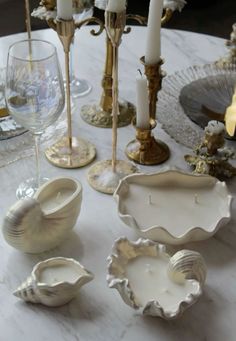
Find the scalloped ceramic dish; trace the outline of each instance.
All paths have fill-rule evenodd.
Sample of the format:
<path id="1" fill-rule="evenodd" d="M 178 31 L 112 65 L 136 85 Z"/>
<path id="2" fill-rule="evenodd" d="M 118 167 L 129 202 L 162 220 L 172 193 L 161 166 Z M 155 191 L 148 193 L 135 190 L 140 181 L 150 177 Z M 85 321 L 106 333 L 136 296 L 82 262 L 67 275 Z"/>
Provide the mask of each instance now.
<path id="1" fill-rule="evenodd" d="M 215 234 L 219 228 L 226 224 L 230 220 L 231 214 L 231 204 L 232 198 L 228 191 L 225 183 L 207 175 L 198 175 L 188 174 L 175 170 L 167 170 L 160 173 L 148 174 L 136 174 L 128 176 L 121 181 L 114 195 L 117 201 L 119 218 L 127 225 L 135 229 L 140 236 L 166 244 L 183 244 L 189 242 L 203 240 L 208 238 Z"/>
<path id="2" fill-rule="evenodd" d="M 144 315 L 158 316 L 167 319 L 173 319 L 178 317 L 200 297 L 206 276 L 206 268 L 205 263 L 202 257 L 198 252 L 187 250 L 183 250 L 179 251 L 171 257 L 165 250 L 165 247 L 148 240 L 140 239 L 136 242 L 131 242 L 125 238 L 120 238 L 115 242 L 112 255 L 107 259 L 109 260 L 107 281 L 110 288 L 116 288 L 120 294 L 125 303 L 135 309 L 141 309 Z"/>

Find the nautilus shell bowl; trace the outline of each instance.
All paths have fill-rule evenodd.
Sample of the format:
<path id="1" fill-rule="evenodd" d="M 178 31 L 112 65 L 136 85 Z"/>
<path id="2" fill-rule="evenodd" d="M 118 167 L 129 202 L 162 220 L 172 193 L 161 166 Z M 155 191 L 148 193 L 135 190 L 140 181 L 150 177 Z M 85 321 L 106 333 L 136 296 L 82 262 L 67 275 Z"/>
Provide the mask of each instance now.
<path id="1" fill-rule="evenodd" d="M 40 253 L 54 248 L 59 245 L 65 240 L 77 221 L 80 211 L 82 199 L 82 187 L 79 181 L 68 177 L 58 177 L 49 181 L 40 187 L 33 198 L 19 200 L 9 209 L 4 219 L 2 229 L 5 240 L 13 247 L 21 251 L 28 253 Z"/>
<path id="2" fill-rule="evenodd" d="M 94 277 L 92 273 L 87 270 L 77 261 L 71 258 L 55 257 L 56 258 L 51 258 L 36 264 L 30 276 L 15 290 L 14 295 L 19 298 L 27 302 L 38 303 L 48 306 L 54 307 L 66 304 L 74 297 L 78 294 L 80 288 L 85 284 L 91 281 Z"/>
<path id="3" fill-rule="evenodd" d="M 120 238 L 115 243 L 113 247 L 113 253 L 108 258 L 108 270 L 107 281 L 110 288 L 116 288 L 126 304 L 137 310 L 142 310 L 143 315 L 157 316 L 168 320 L 177 318 L 189 307 L 196 302 L 201 295 L 206 276 L 206 266 L 202 257 L 198 252 L 187 250 L 183 250 L 179 251 L 171 257 L 165 250 L 165 247 L 146 239 L 140 239 L 134 243 L 125 238 Z"/>
<path id="4" fill-rule="evenodd" d="M 189 242 L 207 239 L 217 232 L 218 229 L 229 221 L 231 216 L 231 205 L 232 197 L 229 192 L 225 183 L 207 175 L 195 175 L 168 168 L 162 172 L 150 174 L 136 174 L 128 176 L 121 181 L 114 195 L 117 202 L 118 214 L 121 220 L 127 225 L 133 228 L 142 237 L 146 238 L 166 244 L 183 244 Z"/>

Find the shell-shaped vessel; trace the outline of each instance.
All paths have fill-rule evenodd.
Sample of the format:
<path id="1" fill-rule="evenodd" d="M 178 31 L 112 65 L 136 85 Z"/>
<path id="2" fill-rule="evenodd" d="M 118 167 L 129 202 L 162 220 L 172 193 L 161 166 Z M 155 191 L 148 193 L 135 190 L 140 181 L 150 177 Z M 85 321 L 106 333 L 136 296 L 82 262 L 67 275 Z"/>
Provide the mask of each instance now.
<path id="1" fill-rule="evenodd" d="M 33 198 L 19 200 L 8 211 L 4 219 L 2 228 L 5 240 L 13 247 L 21 251 L 28 253 L 38 253 L 46 251 L 59 245 L 67 237 L 69 232 L 74 226 L 77 220 L 80 211 L 82 199 L 82 186 L 76 179 L 62 177 L 52 179 L 40 187 Z"/>
<path id="2" fill-rule="evenodd" d="M 114 194 L 117 203 L 118 215 L 123 222 L 134 229 L 140 237 L 147 238 L 163 244 L 181 245 L 189 242 L 207 239 L 214 235 L 220 228 L 228 223 L 231 218 L 231 209 L 232 197 L 225 183 L 209 175 L 198 175 L 186 173 L 180 170 L 167 167 L 160 172 L 149 174 L 145 174 L 139 173 L 130 175 L 122 179 Z"/>
<path id="3" fill-rule="evenodd" d="M 48 306 L 54 307 L 66 304 L 77 295 L 80 288 L 85 284 L 91 281 L 94 277 L 92 273 L 87 270 L 77 261 L 70 258 L 56 257 L 54 258 L 50 258 L 35 265 L 31 274 L 16 290 L 13 294 L 17 297 L 27 302 L 38 303 Z"/>
<path id="4" fill-rule="evenodd" d="M 183 250 L 179 251 L 171 257 L 166 251 L 164 246 L 145 239 L 140 239 L 134 243 L 125 238 L 121 238 L 115 241 L 113 248 L 113 253 L 108 258 L 108 270 L 107 281 L 110 288 L 116 288 L 120 294 L 125 303 L 135 309 L 142 309 L 143 315 L 157 316 L 168 320 L 177 318 L 189 307 L 196 302 L 202 293 L 203 286 L 206 278 L 206 266 L 202 257 L 198 252 L 187 250 Z"/>

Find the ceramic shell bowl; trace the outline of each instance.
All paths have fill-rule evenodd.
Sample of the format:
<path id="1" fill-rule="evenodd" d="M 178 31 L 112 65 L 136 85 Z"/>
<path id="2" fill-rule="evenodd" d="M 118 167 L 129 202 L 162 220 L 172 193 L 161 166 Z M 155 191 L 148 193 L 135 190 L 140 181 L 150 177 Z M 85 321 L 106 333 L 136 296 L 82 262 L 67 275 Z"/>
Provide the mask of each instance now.
<path id="1" fill-rule="evenodd" d="M 217 232 L 218 229 L 229 221 L 231 216 L 231 205 L 232 197 L 229 193 L 226 184 L 208 175 L 198 175 L 188 174 L 175 169 L 167 169 L 160 173 L 148 174 L 136 174 L 128 176 L 121 181 L 114 195 L 117 202 L 119 217 L 125 224 L 135 229 L 140 236 L 165 244 L 183 244 L 189 242 L 207 239 Z M 148 197 L 151 192 L 153 197 L 148 205 Z"/>
<path id="2" fill-rule="evenodd" d="M 33 198 L 19 200 L 8 211 L 3 222 L 3 234 L 6 241 L 13 247 L 21 251 L 28 253 L 40 253 L 54 248 L 67 238 L 70 231 L 74 226 L 77 220 L 80 211 L 82 199 L 82 186 L 76 179 L 60 177 L 49 181 L 40 187 Z M 48 198 L 55 194 L 55 198 L 54 202 L 56 202 L 57 194 L 65 191 L 69 191 L 69 195 L 59 202 L 55 204 L 52 208 L 47 207 Z"/>
<path id="3" fill-rule="evenodd" d="M 196 302 L 202 293 L 203 286 L 206 278 L 206 266 L 202 257 L 198 252 L 187 250 L 183 250 L 179 251 L 171 257 L 165 250 L 164 246 L 145 239 L 140 239 L 136 242 L 131 242 L 125 238 L 120 238 L 115 243 L 113 247 L 113 253 L 108 258 L 108 270 L 107 281 L 110 288 L 116 288 L 125 303 L 135 309 L 142 309 L 143 315 L 157 316 L 168 320 L 177 318 L 189 307 Z M 149 257 L 154 260 L 165 259 L 166 261 L 165 275 L 158 273 L 158 281 L 161 282 L 160 276 L 168 278 L 163 290 L 159 288 L 158 282 L 154 282 L 154 287 L 159 297 L 164 294 L 162 290 L 167 291 L 169 284 L 174 284 L 176 289 L 169 291 L 171 302 L 164 303 L 155 299 L 151 296 L 149 286 L 145 277 L 141 271 L 137 271 L 136 275 L 137 281 L 144 282 L 144 286 L 137 285 L 136 290 L 139 286 L 139 294 L 145 291 L 148 298 L 147 302 L 143 304 L 140 300 L 138 295 L 133 287 L 127 271 L 128 264 L 141 257 Z M 179 286 L 187 284 L 191 285 L 181 299 L 178 296 Z"/>
<path id="4" fill-rule="evenodd" d="M 77 261 L 73 259 L 61 257 L 55 257 L 36 264 L 31 274 L 16 290 L 13 294 L 17 297 L 27 302 L 35 303 L 39 303 L 48 306 L 54 307 L 66 304 L 74 297 L 78 294 L 79 289 L 94 278 L 93 274 L 87 270 Z M 41 274 L 44 269 L 48 267 L 49 271 L 51 266 L 61 266 L 71 266 L 77 274 L 74 280 L 70 282 L 66 281 L 61 281 L 54 284 L 49 284 L 41 281 Z"/>

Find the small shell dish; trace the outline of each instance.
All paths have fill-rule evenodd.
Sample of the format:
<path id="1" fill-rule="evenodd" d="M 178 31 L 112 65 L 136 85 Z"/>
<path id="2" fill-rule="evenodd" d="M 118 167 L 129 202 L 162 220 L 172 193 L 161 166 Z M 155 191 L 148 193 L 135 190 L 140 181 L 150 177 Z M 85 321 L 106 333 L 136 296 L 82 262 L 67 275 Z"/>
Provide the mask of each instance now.
<path id="1" fill-rule="evenodd" d="M 8 244 L 21 251 L 28 253 L 40 253 L 56 247 L 66 238 L 76 223 L 80 211 L 82 199 L 82 186 L 77 180 L 67 177 L 58 177 L 49 181 L 40 187 L 33 198 L 19 200 L 8 211 L 4 219 L 2 228 L 4 237 Z"/>
<path id="2" fill-rule="evenodd" d="M 145 239 L 140 239 L 135 242 L 131 242 L 125 238 L 121 238 L 115 241 L 113 248 L 113 253 L 108 258 L 108 270 L 107 281 L 110 288 L 116 288 L 126 304 L 137 310 L 141 308 L 144 315 L 156 316 L 168 320 L 177 318 L 189 307 L 196 302 L 201 295 L 206 276 L 206 266 L 202 257 L 198 252 L 187 250 L 180 250 L 171 257 L 165 250 L 164 246 Z"/>
<path id="3" fill-rule="evenodd" d="M 47 306 L 54 307 L 66 304 L 70 301 L 77 295 L 80 288 L 85 284 L 91 281 L 94 277 L 92 273 L 87 270 L 77 261 L 70 258 L 56 257 L 54 258 L 50 258 L 35 265 L 31 274 L 17 289 L 13 294 L 17 297 L 27 302 L 35 303 L 39 303 Z M 43 277 L 43 272 L 47 271 L 47 276 L 53 280 L 53 275 L 49 276 L 52 269 L 59 268 L 59 272 L 62 267 L 70 269 L 74 273 L 70 280 L 68 280 L 68 272 L 64 272 L 64 280 L 57 281 L 46 283 Z"/>
<path id="4" fill-rule="evenodd" d="M 166 168 L 162 172 L 150 174 L 133 174 L 122 179 L 114 195 L 117 202 L 119 217 L 125 224 L 133 228 L 137 232 L 140 237 L 147 238 L 165 244 L 177 245 L 209 238 L 217 232 L 219 228 L 228 223 L 231 217 L 231 207 L 232 197 L 229 192 L 225 183 L 217 180 L 217 179 L 208 175 L 197 175 L 186 173 L 176 169 Z"/>

